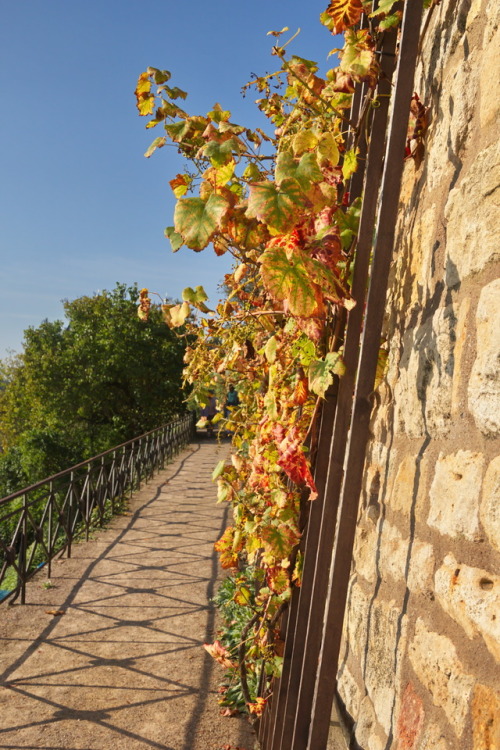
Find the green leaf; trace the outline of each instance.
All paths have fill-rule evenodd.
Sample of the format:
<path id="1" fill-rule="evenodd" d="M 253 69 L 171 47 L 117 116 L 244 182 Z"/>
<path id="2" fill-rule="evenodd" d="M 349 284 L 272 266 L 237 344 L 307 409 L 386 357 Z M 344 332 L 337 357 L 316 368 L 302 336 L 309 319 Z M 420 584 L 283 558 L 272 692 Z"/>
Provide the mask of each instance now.
<path id="1" fill-rule="evenodd" d="M 166 143 L 166 138 L 164 135 L 163 137 L 159 137 L 154 140 L 144 154 L 144 155 L 148 159 L 157 148 L 162 148 Z"/>
<path id="2" fill-rule="evenodd" d="M 176 232 L 174 227 L 170 226 L 165 228 L 164 232 L 165 236 L 169 239 L 172 247 L 172 251 L 176 252 L 184 243 L 182 236 Z"/>
<path id="3" fill-rule="evenodd" d="M 351 149 L 345 153 L 342 168 L 342 172 L 344 180 L 348 180 L 354 172 L 356 172 L 358 166 L 357 157 L 358 149 Z"/>
<path id="4" fill-rule="evenodd" d="M 203 155 L 208 158 L 214 167 L 222 167 L 230 161 L 232 160 L 233 154 L 239 155 L 241 149 L 239 141 L 235 138 L 231 138 L 221 143 L 214 140 L 209 142 L 203 149 Z"/>
<path id="5" fill-rule="evenodd" d="M 268 417 L 272 420 L 277 420 L 279 415 L 278 414 L 276 395 L 273 391 L 268 390 L 264 398 L 264 407 L 267 413 Z"/>
<path id="6" fill-rule="evenodd" d="M 310 363 L 308 375 L 309 379 L 309 388 L 320 397 L 324 398 L 326 390 L 333 382 L 333 374 L 340 376 L 344 374 L 345 368 L 342 359 L 341 354 L 337 352 L 329 352 L 324 359 L 314 361 Z"/>
<path id="7" fill-rule="evenodd" d="M 303 335 L 295 341 L 292 346 L 292 353 L 294 357 L 298 357 L 301 367 L 309 367 L 310 363 L 314 360 L 316 353 L 316 347 L 313 341 Z"/>
<path id="8" fill-rule="evenodd" d="M 345 72 L 355 76 L 364 76 L 368 74 L 374 63 L 374 51 L 366 46 L 366 37 L 363 31 L 356 33 L 354 30 L 350 33 L 346 34 L 346 43 L 342 53 L 342 57 L 340 65 L 340 69 Z"/>
<path id="9" fill-rule="evenodd" d="M 220 461 L 219 461 L 213 471 L 212 476 L 212 481 L 215 481 L 221 475 L 224 470 L 226 462 L 224 459 Z"/>
<path id="10" fill-rule="evenodd" d="M 153 76 L 156 84 L 161 84 L 166 83 L 170 79 L 171 75 L 170 71 L 164 70 L 160 70 L 154 67 L 148 67 L 146 72 L 149 76 Z"/>
<path id="11" fill-rule="evenodd" d="M 254 162 L 250 162 L 245 169 L 243 173 L 243 177 L 250 181 L 257 181 L 261 179 L 262 175 L 261 171 L 258 168 Z"/>
<path id="12" fill-rule="evenodd" d="M 289 178 L 294 179 L 298 182 L 304 192 L 309 190 L 313 182 L 320 182 L 324 179 L 317 163 L 316 156 L 312 153 L 305 153 L 298 162 L 294 157 L 291 151 L 283 151 L 278 157 L 276 167 L 276 183 L 279 185 Z"/>
<path id="13" fill-rule="evenodd" d="M 374 17 L 381 14 L 388 14 L 397 1 L 395 0 L 380 0 L 380 1 L 376 10 L 369 14 L 369 17 Z"/>
<path id="14" fill-rule="evenodd" d="M 214 121 L 218 123 L 228 121 L 232 113 L 228 110 L 223 110 L 220 104 L 216 103 L 214 106 L 213 110 L 207 113 L 207 117 Z"/>
<path id="15" fill-rule="evenodd" d="M 256 183 L 250 186 L 250 192 L 246 214 L 250 218 L 257 218 L 271 228 L 280 233 L 285 233 L 291 230 L 300 220 L 300 210 L 306 206 L 307 202 L 298 182 L 293 179 L 285 179 L 279 187 L 275 183 L 268 181 Z"/>
<path id="16" fill-rule="evenodd" d="M 264 353 L 267 360 L 270 364 L 274 363 L 276 359 L 277 341 L 275 336 L 271 336 L 268 340 L 264 349 Z"/>
<path id="17" fill-rule="evenodd" d="M 379 29 L 382 31 L 399 25 L 401 19 L 399 14 L 391 14 L 393 15 L 388 15 L 380 21 L 379 25 Z"/>
<path id="18" fill-rule="evenodd" d="M 190 130 L 190 124 L 188 120 L 181 120 L 181 121 L 169 124 L 165 126 L 165 129 L 169 135 L 173 142 L 181 142 Z"/>
<path id="19" fill-rule="evenodd" d="M 206 201 L 197 197 L 179 199 L 177 203 L 174 215 L 175 231 L 182 236 L 183 242 L 190 248 L 196 251 L 201 251 L 206 247 L 219 225 L 230 206 L 222 196 L 212 193 Z"/>
<path id="20" fill-rule="evenodd" d="M 203 303 L 209 299 L 202 286 L 197 286 L 195 290 L 190 287 L 184 288 L 182 295 L 182 299 L 187 302 L 192 304 L 200 310 L 200 311 L 205 313 L 210 312 L 210 309 Z"/>
<path id="21" fill-rule="evenodd" d="M 279 247 L 274 247 L 265 251 L 261 256 L 262 268 L 262 277 L 264 285 L 273 299 L 284 304 L 292 314 L 302 317 L 308 317 L 318 313 L 318 287 L 312 283 L 301 254 L 297 252 L 293 255 L 293 260 L 289 260 L 284 249 Z"/>

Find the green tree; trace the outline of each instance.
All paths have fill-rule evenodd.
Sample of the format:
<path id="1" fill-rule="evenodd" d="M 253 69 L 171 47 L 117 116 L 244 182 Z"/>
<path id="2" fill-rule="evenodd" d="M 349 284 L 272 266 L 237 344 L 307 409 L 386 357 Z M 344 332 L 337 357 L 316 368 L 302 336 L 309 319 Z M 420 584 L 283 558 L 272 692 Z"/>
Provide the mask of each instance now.
<path id="1" fill-rule="evenodd" d="M 19 484 L 35 481 L 162 424 L 185 409 L 181 380 L 184 343 L 163 323 L 160 307 L 152 306 L 148 321 L 139 320 L 136 313 L 139 293 L 136 285 L 128 288 L 118 283 L 114 290 L 63 302 L 66 321 L 45 321 L 38 327 L 25 330 L 24 353 L 2 364 L 3 388 L 0 393 L 0 433 L 3 452 L 0 456 L 0 491 L 2 495 L 15 489 L 16 477 Z"/>

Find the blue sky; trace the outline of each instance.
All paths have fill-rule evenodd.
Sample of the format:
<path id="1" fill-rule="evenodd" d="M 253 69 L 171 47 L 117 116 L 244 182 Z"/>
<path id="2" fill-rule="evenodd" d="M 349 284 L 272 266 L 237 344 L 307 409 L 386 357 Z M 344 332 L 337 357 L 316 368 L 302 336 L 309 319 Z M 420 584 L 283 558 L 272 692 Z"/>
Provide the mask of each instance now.
<path id="1" fill-rule="evenodd" d="M 61 301 L 113 287 L 116 281 L 145 286 L 166 296 L 179 297 L 184 287 L 203 283 L 213 302 L 217 300 L 217 284 L 229 269 L 230 260 L 216 257 L 210 249 L 196 254 L 184 247 L 174 256 L 162 230 L 172 222 L 174 199 L 168 183 L 184 166 L 174 149 L 166 148 L 145 159 L 143 153 L 159 132 L 145 130 L 145 119 L 138 117 L 133 93 L 138 75 L 150 65 L 172 71 L 172 83 L 190 92 L 185 107 L 191 113 L 206 114 L 216 101 L 232 111 L 232 121 L 251 127 L 264 124 L 250 95 L 243 99 L 239 91 L 252 72 L 261 74 L 278 66 L 270 54 L 272 39 L 265 32 L 288 25 L 291 32 L 302 31 L 289 49 L 302 56 L 317 60 L 323 67 L 336 41 L 317 20 L 328 0 L 249 0 L 215 0 L 210 4 L 196 0 L 186 3 L 150 0 L 3 0 L 0 33 L 1 124 L 0 155 L 0 257 L 3 281 L 0 302 L 0 359 L 9 350 L 20 351 L 24 328 L 63 317 Z"/>

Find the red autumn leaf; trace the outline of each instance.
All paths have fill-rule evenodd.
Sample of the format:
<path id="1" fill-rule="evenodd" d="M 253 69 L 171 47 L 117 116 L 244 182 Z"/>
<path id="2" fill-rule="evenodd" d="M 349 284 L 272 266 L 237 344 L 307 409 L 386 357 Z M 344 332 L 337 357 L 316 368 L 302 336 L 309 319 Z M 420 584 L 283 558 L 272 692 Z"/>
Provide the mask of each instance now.
<path id="1" fill-rule="evenodd" d="M 277 463 L 282 468 L 292 481 L 299 485 L 306 485 L 310 490 L 310 500 L 314 500 L 318 495 L 314 481 L 306 458 L 302 448 L 303 442 L 297 427 L 293 426 L 288 432 L 283 440 L 279 443 L 278 448 L 280 455 Z"/>

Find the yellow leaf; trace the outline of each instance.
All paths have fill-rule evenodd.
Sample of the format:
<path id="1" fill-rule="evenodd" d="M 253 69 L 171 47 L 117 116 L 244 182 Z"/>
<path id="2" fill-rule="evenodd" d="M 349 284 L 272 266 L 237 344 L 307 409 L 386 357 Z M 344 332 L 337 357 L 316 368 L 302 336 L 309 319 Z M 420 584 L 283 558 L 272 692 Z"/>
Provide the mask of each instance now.
<path id="1" fill-rule="evenodd" d="M 179 305 L 175 305 L 170 308 L 170 316 L 173 327 L 179 327 L 184 324 L 186 319 L 190 313 L 190 307 L 187 302 L 183 302 L 183 303 Z"/>

